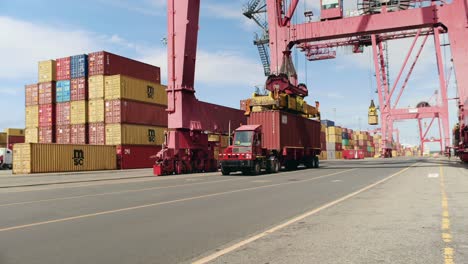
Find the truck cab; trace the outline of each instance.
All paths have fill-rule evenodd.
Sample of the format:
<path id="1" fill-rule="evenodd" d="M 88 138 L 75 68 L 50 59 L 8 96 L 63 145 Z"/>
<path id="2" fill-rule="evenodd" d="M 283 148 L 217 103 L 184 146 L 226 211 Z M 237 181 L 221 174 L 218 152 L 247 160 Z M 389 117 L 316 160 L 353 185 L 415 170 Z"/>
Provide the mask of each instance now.
<path id="1" fill-rule="evenodd" d="M 0 148 L 0 169 L 12 169 L 13 158 L 13 154 L 12 150 L 5 148 Z"/>

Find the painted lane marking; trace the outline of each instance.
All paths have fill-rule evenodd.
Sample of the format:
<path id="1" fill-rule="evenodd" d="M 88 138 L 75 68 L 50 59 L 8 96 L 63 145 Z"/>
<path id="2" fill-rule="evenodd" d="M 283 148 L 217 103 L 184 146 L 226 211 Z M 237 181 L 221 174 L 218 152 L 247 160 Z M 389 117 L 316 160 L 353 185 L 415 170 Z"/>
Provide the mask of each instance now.
<path id="1" fill-rule="evenodd" d="M 342 180 L 334 180 L 330 182 L 336 183 L 339 182 L 342 182 Z"/>
<path id="2" fill-rule="evenodd" d="M 419 163 L 416 163 L 395 173 L 385 178 L 363 188 L 359 190 L 328 203 L 318 208 L 295 217 L 281 224 L 267 230 L 259 234 L 250 237 L 244 240 L 226 248 L 218 251 L 212 254 L 195 261 L 191 264 L 204 264 L 216 259 L 231 252 L 255 241 L 288 226 L 315 214 L 321 211 L 351 198 L 376 186 L 387 181 L 392 178 L 404 172 Z"/>
<path id="3" fill-rule="evenodd" d="M 93 217 L 97 216 L 129 211 L 139 209 L 154 207 L 162 205 L 172 204 L 187 201 L 191 201 L 199 199 L 241 192 L 255 190 L 272 187 L 287 185 L 311 181 L 333 176 L 347 172 L 352 171 L 357 169 L 350 169 L 334 173 L 328 174 L 313 178 L 295 182 L 286 182 L 255 187 L 240 189 L 224 192 L 215 193 L 192 197 L 173 200 L 148 204 L 137 206 L 123 208 L 114 210 L 104 211 L 88 214 L 80 215 L 76 216 L 45 221 L 22 225 L 8 227 L 0 229 L 0 232 L 10 231 L 48 224 L 57 223 L 80 219 Z"/>
<path id="4" fill-rule="evenodd" d="M 444 243 L 444 248 L 443 252 L 444 260 L 444 264 L 455 264 L 454 251 L 451 245 L 453 238 L 450 229 L 450 215 L 448 209 L 448 200 L 446 191 L 445 180 L 443 169 L 442 165 L 439 166 L 440 176 L 441 202 L 442 212 L 441 228 L 442 232 L 441 236 Z"/>
<path id="5" fill-rule="evenodd" d="M 439 174 L 437 173 L 429 173 L 427 177 L 430 178 L 438 178 L 439 176 Z"/>

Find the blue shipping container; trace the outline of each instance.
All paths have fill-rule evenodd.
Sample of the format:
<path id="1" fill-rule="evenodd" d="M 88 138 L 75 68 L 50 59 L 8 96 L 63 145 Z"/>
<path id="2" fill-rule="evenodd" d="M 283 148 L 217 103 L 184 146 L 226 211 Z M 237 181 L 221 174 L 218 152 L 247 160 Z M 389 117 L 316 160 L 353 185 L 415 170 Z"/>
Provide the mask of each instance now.
<path id="1" fill-rule="evenodd" d="M 70 65 L 71 63 L 71 78 L 76 78 L 87 77 L 88 75 L 88 55 L 84 54 L 80 55 L 73 56 L 72 55 Z"/>
<path id="2" fill-rule="evenodd" d="M 62 102 L 66 102 L 70 101 L 70 93 L 71 95 L 70 88 L 70 80 L 64 80 L 60 81 L 57 81 L 56 84 L 56 102 L 58 103 Z"/>
<path id="3" fill-rule="evenodd" d="M 347 139 L 348 141 L 349 137 L 349 134 L 347 132 L 343 132 L 342 135 L 342 139 Z"/>
<path id="4" fill-rule="evenodd" d="M 321 120 L 321 123 L 327 126 L 327 127 L 334 126 L 335 126 L 335 122 L 330 120 Z"/>

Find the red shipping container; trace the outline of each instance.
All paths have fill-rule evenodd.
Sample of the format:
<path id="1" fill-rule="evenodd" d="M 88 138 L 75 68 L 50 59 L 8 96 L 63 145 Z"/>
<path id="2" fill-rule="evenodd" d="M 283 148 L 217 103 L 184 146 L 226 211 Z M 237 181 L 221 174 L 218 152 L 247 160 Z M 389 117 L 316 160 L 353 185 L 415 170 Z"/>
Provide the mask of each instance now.
<path id="1" fill-rule="evenodd" d="M 57 81 L 60 80 L 68 80 L 72 77 L 70 76 L 71 66 L 70 68 L 71 59 L 70 57 L 66 57 L 64 58 L 56 59 L 56 77 Z"/>
<path id="2" fill-rule="evenodd" d="M 105 123 L 90 123 L 89 126 L 88 136 L 88 140 L 89 144 L 96 145 L 105 145 Z"/>
<path id="3" fill-rule="evenodd" d="M 39 96 L 38 102 L 39 100 L 39 105 L 47 104 L 51 104 L 55 103 L 56 95 L 56 83 L 54 80 L 53 82 L 49 82 L 43 83 L 38 84 L 38 92 Z"/>
<path id="4" fill-rule="evenodd" d="M 87 125 L 85 124 L 79 124 L 75 125 L 71 125 L 71 135 L 70 139 L 72 144 L 87 144 L 88 135 L 87 134 Z"/>
<path id="5" fill-rule="evenodd" d="M 55 143 L 55 128 L 54 126 L 50 126 L 48 127 L 40 127 L 39 130 L 39 143 Z"/>
<path id="6" fill-rule="evenodd" d="M 360 150 L 343 150 L 343 158 L 346 159 L 364 159 L 364 151 Z"/>
<path id="7" fill-rule="evenodd" d="M 159 126 L 167 127 L 168 123 L 168 115 L 166 111 L 166 107 L 164 106 L 157 105 L 139 102 L 126 100 L 111 100 L 105 102 L 105 122 L 109 124 L 115 123 L 132 124 L 148 125 Z"/>
<path id="8" fill-rule="evenodd" d="M 159 67 L 140 62 L 104 51 L 96 52 L 88 54 L 88 72 L 89 76 L 98 75 L 115 75 L 120 74 L 135 78 L 157 83 L 159 84 L 161 82 L 160 73 L 160 69 Z"/>
<path id="9" fill-rule="evenodd" d="M 255 112 L 251 113 L 248 119 L 248 125 L 262 125 L 263 137 L 263 146 L 269 150 L 277 150 L 281 151 L 285 148 L 297 148 L 320 149 L 321 147 L 320 141 L 321 125 L 319 121 L 308 119 L 301 116 L 281 111 L 265 111 L 261 112 Z"/>
<path id="10" fill-rule="evenodd" d="M 57 103 L 56 106 L 56 125 L 60 126 L 65 125 L 70 125 L 70 115 L 71 111 L 70 102 L 66 102 L 62 103 Z"/>
<path id="11" fill-rule="evenodd" d="M 26 85 L 25 88 L 25 105 L 27 106 L 31 106 L 38 105 L 38 84 L 33 84 L 29 85 Z"/>
<path id="12" fill-rule="evenodd" d="M 227 107 L 204 102 L 198 100 L 196 108 L 191 109 L 192 112 L 195 111 L 194 116 L 205 117 L 200 120 L 202 127 L 209 131 L 221 133 L 228 133 L 229 129 L 229 123 L 231 126 L 231 131 L 238 127 L 242 124 L 247 124 L 247 119 L 245 115 L 244 116 L 245 111 L 243 111 Z M 191 127 L 190 120 L 187 119 L 187 123 L 181 126 L 187 127 Z M 176 122 L 174 122 L 173 126 L 176 127 L 182 125 L 177 123 L 177 120 L 172 120 Z"/>
<path id="13" fill-rule="evenodd" d="M 49 127 L 55 125 L 55 106 L 52 104 L 46 104 L 44 105 L 40 105 L 39 108 L 39 126 L 42 127 Z"/>
<path id="14" fill-rule="evenodd" d="M 88 96 L 88 83 L 87 78 L 83 77 L 82 78 L 78 78 L 74 79 L 71 80 L 71 101 L 74 101 L 87 100 Z"/>
<path id="15" fill-rule="evenodd" d="M 17 143 L 24 143 L 25 141 L 25 137 L 23 136 L 8 136 L 7 139 L 7 145 L 9 149 L 13 149 L 13 145 Z"/>
<path id="16" fill-rule="evenodd" d="M 126 145 L 118 145 L 117 148 L 117 163 L 119 169 L 129 169 L 148 168 L 152 168 L 156 161 L 155 155 L 161 150 L 161 146 L 148 146 Z"/>
<path id="17" fill-rule="evenodd" d="M 56 127 L 56 143 L 61 144 L 70 144 L 71 142 L 71 126 L 69 125 L 61 125 Z"/>
<path id="18" fill-rule="evenodd" d="M 341 151 L 342 149 L 342 143 L 335 143 L 335 150 L 337 151 Z"/>

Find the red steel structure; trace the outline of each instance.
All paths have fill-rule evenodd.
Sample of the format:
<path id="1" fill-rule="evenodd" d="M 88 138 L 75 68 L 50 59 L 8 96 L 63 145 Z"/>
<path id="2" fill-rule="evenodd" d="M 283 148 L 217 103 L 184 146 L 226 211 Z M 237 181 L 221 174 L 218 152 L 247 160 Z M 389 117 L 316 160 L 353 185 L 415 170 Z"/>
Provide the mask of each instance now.
<path id="1" fill-rule="evenodd" d="M 299 0 L 266 0 L 269 29 L 269 41 L 271 57 L 271 74 L 279 74 L 284 54 L 296 46 L 305 51 L 310 60 L 332 58 L 336 55 L 326 49 L 331 47 L 344 46 L 353 46 L 355 52 L 360 52 L 359 46 L 372 46 L 380 104 L 383 142 L 382 148 L 384 153 L 388 152 L 391 135 L 388 131 L 393 131 L 393 121 L 405 119 L 416 119 L 420 121 L 426 118 L 439 119 L 441 136 L 440 140 L 442 148 L 450 146 L 449 133 L 447 85 L 441 51 L 440 34 L 447 34 L 450 42 L 451 51 L 459 98 L 459 115 L 461 140 L 458 148 L 459 156 L 463 161 L 468 162 L 468 121 L 464 106 L 468 104 L 468 77 L 465 73 L 468 69 L 468 50 L 464 47 L 468 36 L 468 0 L 453 0 L 450 4 L 427 1 L 407 1 L 413 3 L 413 8 L 388 8 L 384 5 L 380 6 L 377 12 L 365 12 L 369 14 L 353 17 L 341 18 L 325 13 L 331 20 L 326 18 L 322 21 L 293 24 L 291 20 L 295 13 Z M 441 94 L 441 105 L 429 107 L 408 109 L 396 107 L 405 88 L 415 63 L 413 63 L 393 105 L 391 103 L 396 88 L 418 38 L 423 37 L 425 43 L 429 35 L 433 35 L 438 71 L 439 83 Z M 387 76 L 383 42 L 390 39 L 408 38 L 415 38 L 396 80 L 391 88 Z M 297 86 L 297 79 L 292 75 L 291 82 Z M 421 128 L 420 133 L 423 142 L 425 139 Z M 373 1 L 381 4 L 382 1 Z"/>

